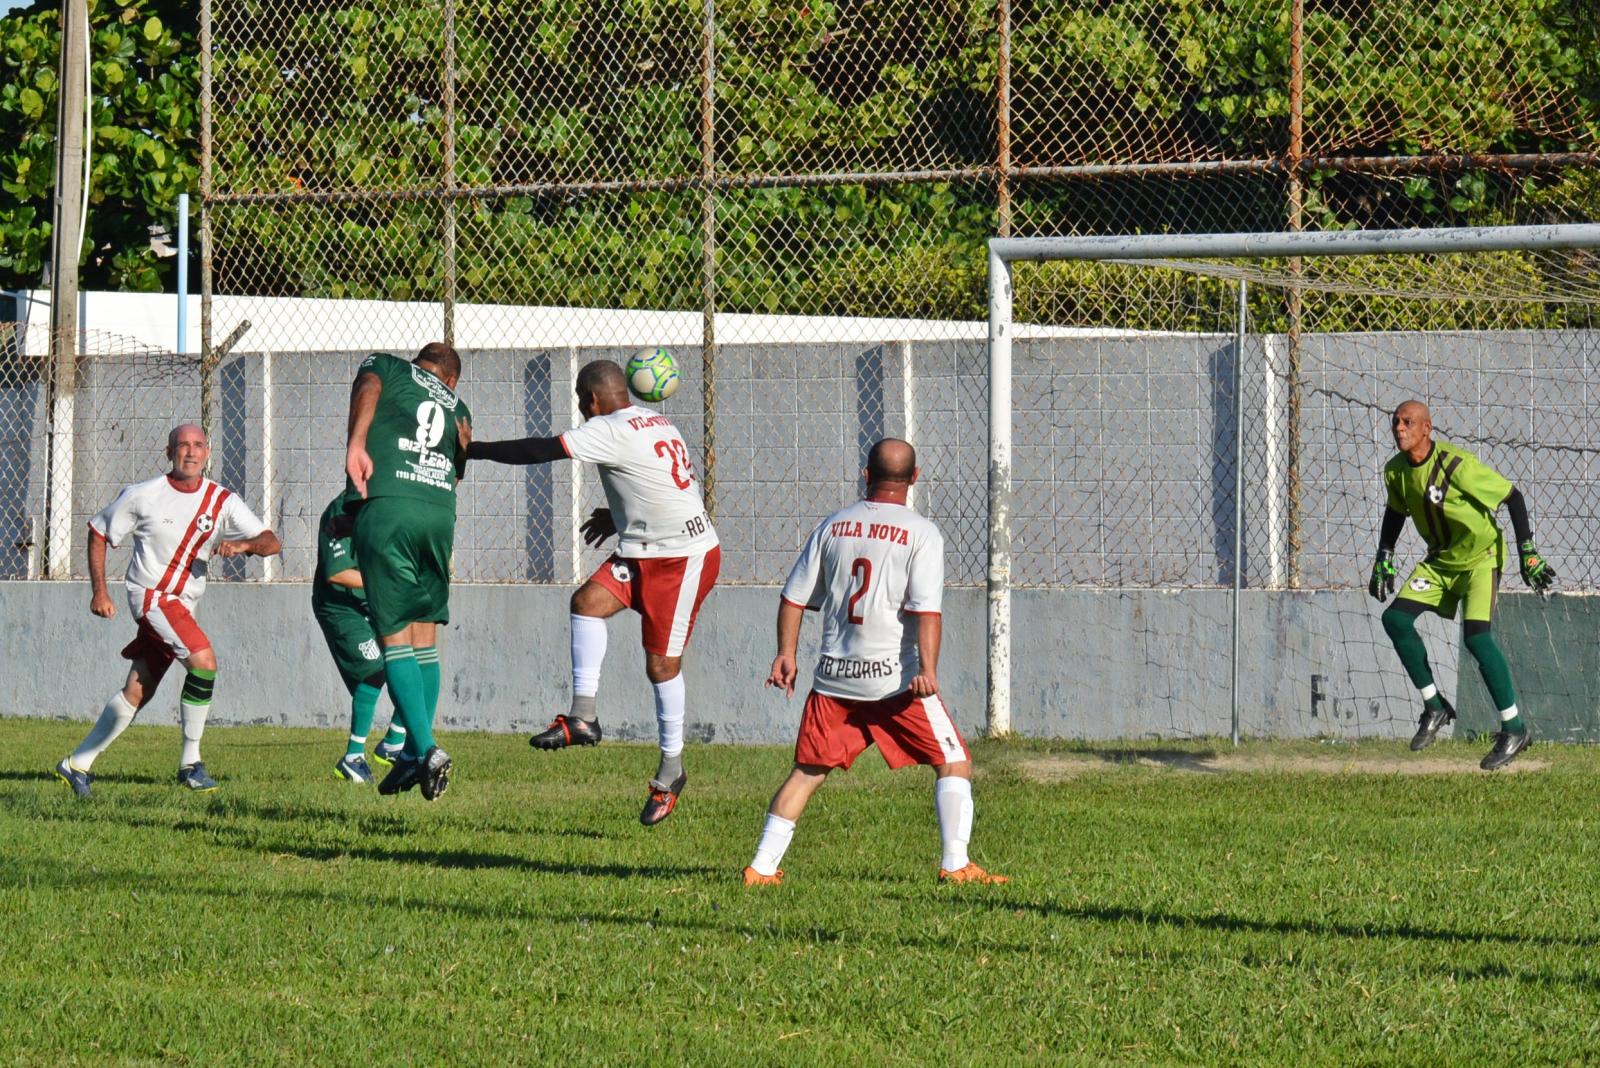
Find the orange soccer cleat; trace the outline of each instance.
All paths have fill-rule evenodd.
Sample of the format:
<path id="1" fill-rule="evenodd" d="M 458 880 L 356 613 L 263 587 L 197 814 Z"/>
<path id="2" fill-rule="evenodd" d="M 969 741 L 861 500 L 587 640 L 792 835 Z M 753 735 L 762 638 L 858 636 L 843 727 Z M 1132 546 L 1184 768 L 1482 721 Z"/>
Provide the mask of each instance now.
<path id="1" fill-rule="evenodd" d="M 780 868 L 774 875 L 763 875 L 757 872 L 753 867 L 747 866 L 743 871 L 743 881 L 745 886 L 776 885 L 780 884 L 784 873 Z"/>
<path id="2" fill-rule="evenodd" d="M 938 873 L 938 883 L 950 883 L 1003 884 L 1009 881 L 1008 877 L 986 871 L 975 863 L 969 862 L 965 867 L 952 871 L 941 868 Z"/>

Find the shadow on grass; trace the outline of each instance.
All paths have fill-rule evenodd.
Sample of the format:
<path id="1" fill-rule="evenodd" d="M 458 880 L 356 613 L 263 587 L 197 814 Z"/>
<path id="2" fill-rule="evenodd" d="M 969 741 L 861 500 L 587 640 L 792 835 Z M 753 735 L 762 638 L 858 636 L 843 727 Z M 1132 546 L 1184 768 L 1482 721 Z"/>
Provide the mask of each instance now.
<path id="1" fill-rule="evenodd" d="M 1600 946 L 1600 936 L 1589 935 L 1559 936 L 1490 931 L 1457 931 L 1400 924 L 1299 921 L 1294 920 L 1264 921 L 1223 914 L 1191 915 L 1160 910 L 1115 906 L 1069 906 L 963 894 L 944 903 L 966 910 L 977 909 L 1108 923 L 1133 923 L 1234 933 L 1301 934 L 1359 939 L 1392 939 L 1459 944 L 1498 944 L 1588 948 Z"/>
<path id="2" fill-rule="evenodd" d="M 96 784 L 115 785 L 119 784 L 140 785 L 176 784 L 176 778 L 135 773 L 114 772 L 103 774 L 96 772 L 93 777 Z M 60 783 L 64 791 L 67 787 L 55 775 L 51 769 L 25 771 L 19 770 L 0 770 L 0 781 L 30 782 L 35 781 L 50 781 Z"/>

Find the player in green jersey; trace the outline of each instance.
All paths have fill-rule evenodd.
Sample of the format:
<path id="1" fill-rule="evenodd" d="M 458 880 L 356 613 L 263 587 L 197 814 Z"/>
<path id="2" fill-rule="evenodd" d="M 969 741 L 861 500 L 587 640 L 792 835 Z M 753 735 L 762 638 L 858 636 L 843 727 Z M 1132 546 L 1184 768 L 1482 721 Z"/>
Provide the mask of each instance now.
<path id="1" fill-rule="evenodd" d="M 1387 503 L 1368 592 L 1382 603 L 1395 589 L 1394 547 L 1408 515 L 1427 546 L 1427 555 L 1416 566 L 1381 620 L 1407 672 L 1424 699 L 1424 709 L 1410 749 L 1423 750 L 1456 712 L 1436 687 L 1414 620 L 1429 610 L 1450 620 L 1462 606 L 1464 645 L 1475 660 L 1499 713 L 1502 725 L 1480 767 L 1487 771 L 1504 767 L 1532 743 L 1531 732 L 1521 718 L 1508 665 L 1491 632 L 1493 609 L 1506 554 L 1505 542 L 1494 515 L 1504 503 L 1513 523 L 1522 580 L 1541 596 L 1549 590 L 1556 576 L 1534 546 L 1525 498 L 1513 484 L 1465 450 L 1435 438 L 1427 406 L 1410 399 L 1396 408 L 1390 424 L 1398 454 L 1385 465 L 1383 476 Z"/>
<path id="2" fill-rule="evenodd" d="M 432 729 L 441 684 L 436 625 L 448 622 L 449 571 L 453 546 L 456 483 L 464 472 L 466 452 L 459 435 L 470 432 L 470 413 L 455 391 L 462 367 L 458 353 L 448 344 L 436 342 L 424 346 L 410 364 L 387 353 L 374 353 L 361 364 L 351 393 L 346 457 L 347 486 L 363 498 L 355 511 L 353 543 L 361 568 L 369 611 L 383 647 L 385 677 L 397 717 L 407 731 L 404 751 L 378 788 L 386 795 L 419 786 L 425 799 L 434 800 L 447 789 L 451 757 L 435 744 Z"/>
<path id="3" fill-rule="evenodd" d="M 354 517 L 351 510 L 361 499 L 358 493 L 348 489 L 330 501 L 319 520 L 317 564 L 312 589 L 312 609 L 340 675 L 351 697 L 351 725 L 346 751 L 334 768 L 340 777 L 352 783 L 370 783 L 374 777 L 365 755 L 365 744 L 385 682 L 382 651 L 367 606 L 366 595 L 353 544 Z M 392 720 L 387 735 L 373 753 L 373 760 L 388 768 L 402 751 L 406 731 Z"/>

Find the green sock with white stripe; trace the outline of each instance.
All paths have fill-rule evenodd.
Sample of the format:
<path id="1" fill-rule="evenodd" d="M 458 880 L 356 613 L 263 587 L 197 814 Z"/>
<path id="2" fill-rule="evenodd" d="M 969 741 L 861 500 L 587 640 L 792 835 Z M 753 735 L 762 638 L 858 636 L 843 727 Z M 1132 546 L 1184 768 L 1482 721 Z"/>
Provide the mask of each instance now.
<path id="1" fill-rule="evenodd" d="M 419 759 L 434 745 L 421 672 L 412 647 L 408 645 L 394 645 L 385 647 L 384 654 L 387 685 L 398 716 L 407 728 L 405 751 L 407 755 Z"/>
<path id="2" fill-rule="evenodd" d="M 415 647 L 415 656 L 421 673 L 429 723 L 435 722 L 441 683 L 442 670 L 437 646 Z"/>
<path id="3" fill-rule="evenodd" d="M 376 708 L 382 691 L 366 683 L 358 683 L 352 695 L 351 723 L 346 756 L 364 755 L 366 739 L 375 717 Z"/>

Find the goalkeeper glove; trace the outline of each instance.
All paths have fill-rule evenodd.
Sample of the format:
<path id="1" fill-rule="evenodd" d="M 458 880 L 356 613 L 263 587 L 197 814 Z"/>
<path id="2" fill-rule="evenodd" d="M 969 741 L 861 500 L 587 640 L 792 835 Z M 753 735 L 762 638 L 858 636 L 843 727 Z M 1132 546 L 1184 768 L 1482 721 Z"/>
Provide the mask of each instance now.
<path id="1" fill-rule="evenodd" d="M 1556 576 L 1553 570 L 1538 552 L 1533 541 L 1529 539 L 1518 546 L 1521 578 L 1528 587 L 1541 596 L 1546 596 L 1553 585 Z"/>
<path id="2" fill-rule="evenodd" d="M 1393 563 L 1394 551 L 1388 548 L 1380 548 L 1374 562 L 1368 589 L 1371 596 L 1381 603 L 1395 592 L 1397 573 Z"/>

